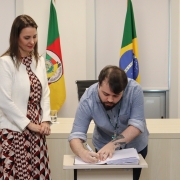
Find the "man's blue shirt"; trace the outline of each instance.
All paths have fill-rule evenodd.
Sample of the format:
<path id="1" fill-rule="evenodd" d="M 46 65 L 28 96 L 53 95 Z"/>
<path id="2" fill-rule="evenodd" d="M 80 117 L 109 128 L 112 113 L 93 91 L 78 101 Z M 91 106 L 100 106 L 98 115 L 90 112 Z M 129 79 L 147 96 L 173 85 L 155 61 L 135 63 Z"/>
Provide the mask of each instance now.
<path id="1" fill-rule="evenodd" d="M 142 133 L 133 140 L 127 144 L 124 148 L 128 148 L 135 147 L 139 153 L 142 150 L 147 146 L 148 142 L 148 137 L 149 133 L 147 129 L 144 114 L 144 101 L 143 92 L 139 84 L 135 81 L 131 79 L 128 79 L 128 83 L 124 91 L 123 95 L 121 99 L 118 103 L 113 109 L 106 111 L 98 95 L 98 83 L 94 84 L 86 90 L 81 99 L 77 110 L 73 126 L 71 133 L 69 137 L 69 141 L 74 138 L 78 138 L 86 141 L 87 137 L 86 134 L 91 120 L 94 120 L 95 126 L 92 140 L 93 144 L 97 150 L 101 149 L 105 145 L 112 140 L 112 136 L 114 135 L 116 123 L 117 121 L 117 126 L 116 130 L 117 134 L 121 134 L 129 125 L 131 125 L 138 128 Z"/>

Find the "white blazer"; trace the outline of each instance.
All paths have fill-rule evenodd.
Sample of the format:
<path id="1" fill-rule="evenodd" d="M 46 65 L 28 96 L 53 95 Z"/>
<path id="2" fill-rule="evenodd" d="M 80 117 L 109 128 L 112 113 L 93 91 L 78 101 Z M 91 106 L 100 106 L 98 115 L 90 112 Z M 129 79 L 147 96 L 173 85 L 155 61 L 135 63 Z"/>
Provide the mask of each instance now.
<path id="1" fill-rule="evenodd" d="M 0 58 L 0 129 L 5 129 L 3 128 L 9 129 L 15 131 L 22 132 L 25 128 L 31 121 L 26 117 L 27 111 L 27 107 L 30 91 L 30 84 L 29 77 L 26 71 L 26 66 L 21 63 L 19 69 L 16 68 L 10 56 L 4 56 Z M 41 106 L 42 110 L 42 118 L 40 122 L 46 121 L 50 121 L 50 102 L 49 95 L 50 93 L 47 80 L 45 62 L 43 57 L 40 57 L 36 68 L 36 62 L 34 58 L 32 60 L 31 69 L 41 82 L 42 88 Z"/>

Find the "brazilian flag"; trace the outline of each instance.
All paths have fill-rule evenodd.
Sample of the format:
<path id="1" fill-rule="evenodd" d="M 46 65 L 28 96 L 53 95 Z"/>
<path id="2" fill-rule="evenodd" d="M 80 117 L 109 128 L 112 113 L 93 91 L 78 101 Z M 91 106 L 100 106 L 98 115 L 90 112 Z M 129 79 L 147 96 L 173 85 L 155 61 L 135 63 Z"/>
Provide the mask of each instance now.
<path id="1" fill-rule="evenodd" d="M 50 101 L 51 109 L 54 110 L 59 110 L 63 104 L 65 100 L 66 96 L 65 84 L 64 75 L 64 69 L 63 65 L 61 49 L 60 42 L 60 37 L 58 27 L 57 15 L 56 13 L 55 4 L 54 0 L 51 0 L 50 5 L 50 14 L 49 19 L 48 36 L 47 40 L 46 57 L 46 66 L 48 82 L 50 90 Z"/>
<path id="2" fill-rule="evenodd" d="M 128 0 L 128 4 L 125 21 L 123 37 L 120 53 L 120 56 L 119 67 L 123 69 L 126 73 L 128 77 L 135 80 L 139 83 L 140 83 L 139 67 L 138 58 L 138 48 L 136 31 L 135 24 L 133 9 L 131 0 Z"/>

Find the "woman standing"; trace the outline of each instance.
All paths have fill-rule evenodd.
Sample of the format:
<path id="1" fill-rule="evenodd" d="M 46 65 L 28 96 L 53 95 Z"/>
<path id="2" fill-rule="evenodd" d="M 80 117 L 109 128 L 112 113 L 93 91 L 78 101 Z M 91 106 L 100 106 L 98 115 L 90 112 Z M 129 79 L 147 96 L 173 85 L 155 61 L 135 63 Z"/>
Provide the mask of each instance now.
<path id="1" fill-rule="evenodd" d="M 10 38 L 10 44 L 9 48 L 0 58 L 0 180 L 32 180 L 36 179 L 47 180 L 51 179 L 49 165 L 49 159 L 47 151 L 46 139 L 45 136 L 50 134 L 50 111 L 49 90 L 46 75 L 46 70 L 44 58 L 39 56 L 37 48 L 38 47 L 37 40 L 37 25 L 31 17 L 27 15 L 19 15 L 14 21 L 11 29 Z"/>

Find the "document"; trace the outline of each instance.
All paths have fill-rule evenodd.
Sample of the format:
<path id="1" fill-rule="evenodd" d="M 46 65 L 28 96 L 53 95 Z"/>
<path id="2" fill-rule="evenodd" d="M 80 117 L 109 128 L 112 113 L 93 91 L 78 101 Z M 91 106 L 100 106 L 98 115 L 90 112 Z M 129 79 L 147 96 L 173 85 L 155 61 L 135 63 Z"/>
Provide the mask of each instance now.
<path id="1" fill-rule="evenodd" d="M 129 149 L 116 150 L 114 153 L 112 158 L 108 158 L 104 161 L 101 161 L 95 164 L 105 164 L 122 165 L 129 164 L 138 165 L 139 163 L 139 156 L 136 150 L 137 149 L 131 148 L 127 148 Z M 76 156 L 75 159 L 74 165 L 75 164 L 79 165 L 86 164 L 91 164 L 89 163 L 84 162 L 81 158 Z"/>

